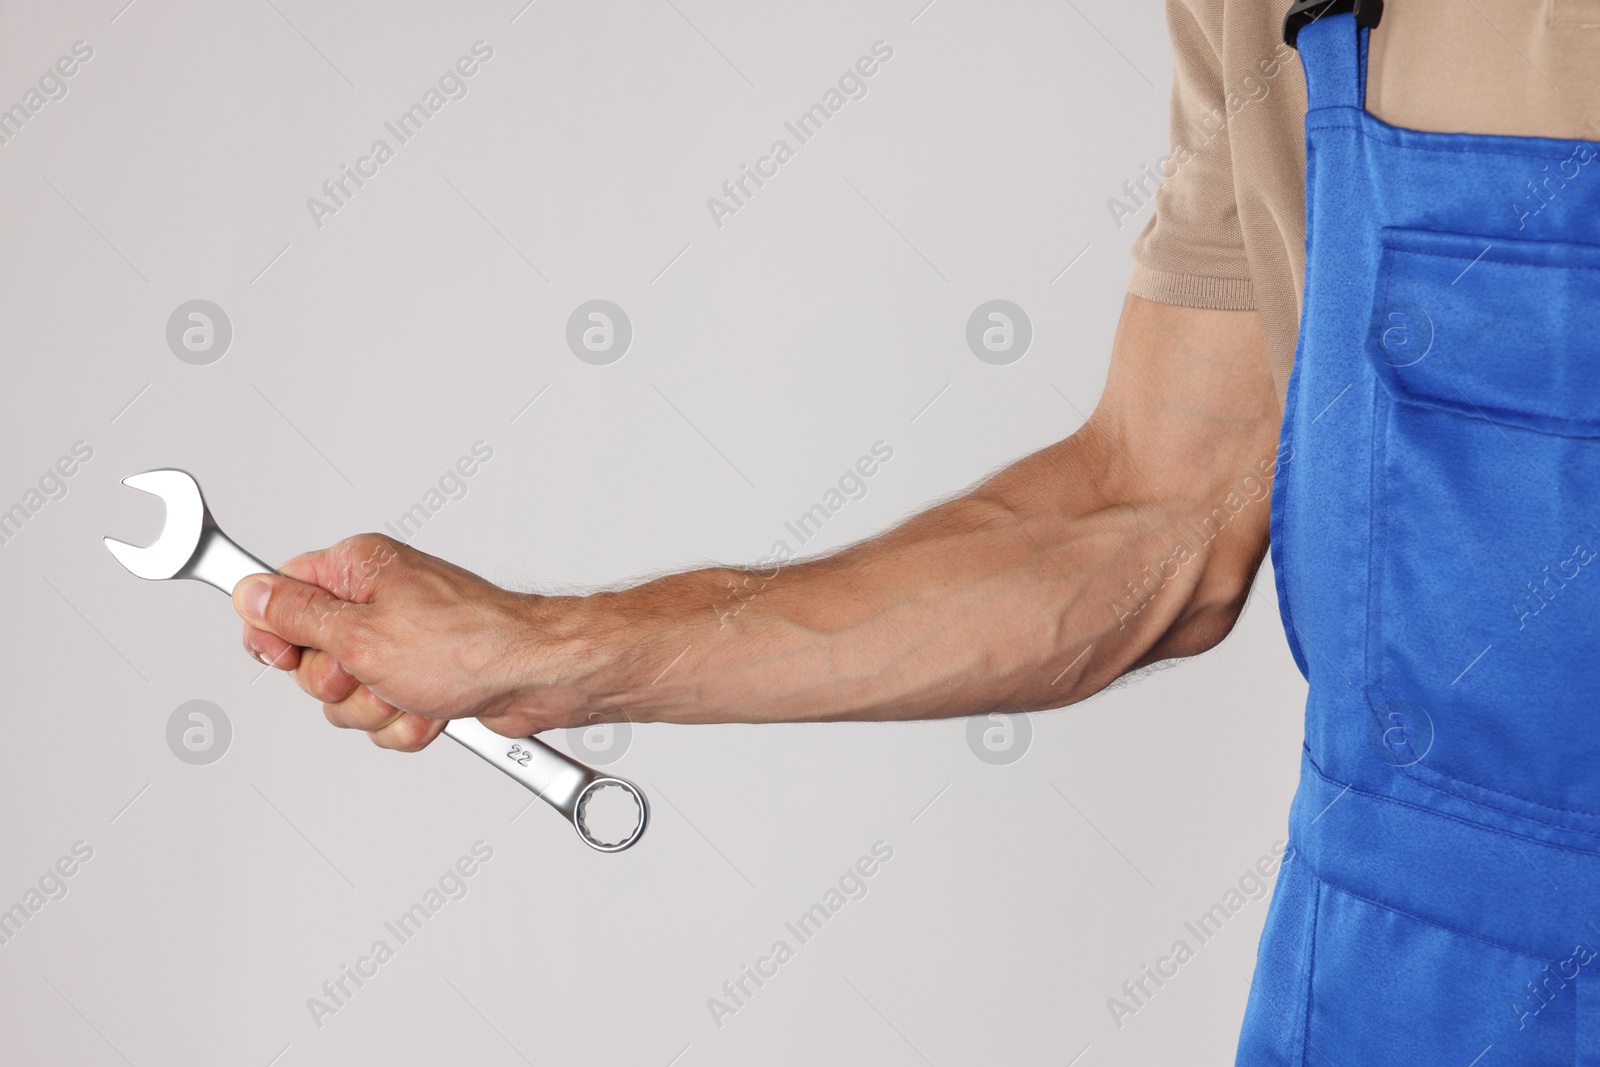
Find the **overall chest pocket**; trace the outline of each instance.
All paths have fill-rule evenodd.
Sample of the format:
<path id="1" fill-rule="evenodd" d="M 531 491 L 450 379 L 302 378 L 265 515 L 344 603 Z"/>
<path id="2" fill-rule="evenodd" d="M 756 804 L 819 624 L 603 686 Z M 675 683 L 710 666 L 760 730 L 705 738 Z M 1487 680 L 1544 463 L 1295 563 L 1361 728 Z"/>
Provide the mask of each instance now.
<path id="1" fill-rule="evenodd" d="M 1416 723 L 1402 771 L 1445 793 L 1551 826 L 1600 834 L 1600 247 L 1387 229 L 1365 351 L 1376 376 L 1372 478 L 1373 530 L 1368 597 L 1367 684 L 1375 715 Z"/>

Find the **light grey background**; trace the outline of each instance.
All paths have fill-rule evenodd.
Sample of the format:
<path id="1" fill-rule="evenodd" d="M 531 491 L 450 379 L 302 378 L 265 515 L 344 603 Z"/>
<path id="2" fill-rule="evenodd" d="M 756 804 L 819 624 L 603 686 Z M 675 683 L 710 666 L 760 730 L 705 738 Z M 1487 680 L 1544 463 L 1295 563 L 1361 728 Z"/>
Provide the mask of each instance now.
<path id="1" fill-rule="evenodd" d="M 196 472 L 222 524 L 252 550 L 274 561 L 397 518 L 479 439 L 495 456 L 413 542 L 509 585 L 579 589 L 699 563 L 755 561 L 878 439 L 895 455 L 808 549 L 853 541 L 1076 429 L 1100 391 L 1137 225 L 1113 225 L 1104 202 L 1164 151 L 1170 61 L 1159 3 L 752 3 L 694 0 L 319 4 L 301 0 L 0 5 L 0 106 L 17 101 L 80 39 L 94 55 L 0 152 L 1 508 L 14 504 L 79 439 L 94 456 L 0 551 L 8 688 L 0 777 L 0 909 L 16 903 L 79 840 L 94 854 L 0 951 L 0 1059 L 13 1064 L 735 1064 L 1230 1063 L 1266 901 L 1252 902 L 1135 1016 L 1115 1027 L 1106 1004 L 1282 837 L 1296 768 L 1304 688 L 1285 650 L 1266 569 L 1237 632 L 1220 650 L 1065 711 L 1037 715 L 1025 758 L 995 767 L 968 750 L 967 723 L 637 729 L 616 770 L 648 788 L 656 821 L 642 845 L 617 857 L 591 853 L 528 793 L 452 744 L 400 756 L 333 729 L 285 677 L 258 678 L 225 599 L 197 583 L 144 584 L 119 569 L 98 538 L 153 539 L 161 504 L 117 483 L 125 474 L 171 464 Z M 720 230 L 704 204 L 881 39 L 894 58 Z M 306 1003 L 479 839 L 494 858 L 336 1014 L 315 1025 Z M 494 58 L 335 215 L 314 226 L 306 203 L 480 39 Z M 734 1016 L 717 1028 L 706 1005 L 880 839 L 895 858 Z M 564 343 L 568 315 L 591 299 L 615 301 L 633 322 L 631 349 L 607 367 L 580 362 Z M 166 345 L 168 315 L 195 298 L 216 302 L 232 320 L 231 349 L 210 366 L 180 362 Z M 1032 320 L 1031 349 L 1009 366 L 981 362 L 966 344 L 968 316 L 994 298 L 1016 302 Z M 166 744 L 173 709 L 202 698 L 226 710 L 232 748 L 209 766 L 181 762 Z"/>

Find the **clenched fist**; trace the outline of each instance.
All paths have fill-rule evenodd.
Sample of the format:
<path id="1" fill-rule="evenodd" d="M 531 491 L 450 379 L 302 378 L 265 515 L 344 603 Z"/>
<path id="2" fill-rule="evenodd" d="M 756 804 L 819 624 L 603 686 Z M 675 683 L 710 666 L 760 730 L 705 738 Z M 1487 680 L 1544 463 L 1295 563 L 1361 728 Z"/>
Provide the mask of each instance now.
<path id="1" fill-rule="evenodd" d="M 449 719 L 474 716 L 506 736 L 524 736 L 543 729 L 584 724 L 581 695 L 548 676 L 562 642 L 549 630 L 550 608 L 563 600 L 514 593 L 500 588 L 467 571 L 381 535 L 360 535 L 288 561 L 277 576 L 251 576 L 235 587 L 232 600 L 245 625 L 243 638 L 246 649 L 262 662 L 294 673 L 300 688 L 323 703 L 326 719 L 336 726 L 364 730 L 379 746 L 413 752 L 435 740 Z"/>

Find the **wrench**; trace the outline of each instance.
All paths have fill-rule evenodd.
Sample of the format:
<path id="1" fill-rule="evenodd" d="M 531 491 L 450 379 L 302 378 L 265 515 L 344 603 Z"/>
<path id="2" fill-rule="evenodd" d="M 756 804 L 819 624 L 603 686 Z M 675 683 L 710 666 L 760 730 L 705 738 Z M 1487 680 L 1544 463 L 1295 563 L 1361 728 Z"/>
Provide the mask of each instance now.
<path id="1" fill-rule="evenodd" d="M 630 781 L 593 770 L 532 737 L 512 741 L 489 729 L 475 718 L 451 719 L 444 733 L 519 782 L 562 814 L 588 846 L 602 852 L 618 852 L 631 846 L 643 835 L 648 819 L 648 804 L 642 791 Z M 132 575 L 151 580 L 186 578 L 204 582 L 231 596 L 238 582 L 250 575 L 278 572 L 236 545 L 218 526 L 205 503 L 197 482 L 189 473 L 176 469 L 156 469 L 126 477 L 122 483 L 161 498 L 167 507 L 164 528 L 154 544 L 140 548 L 108 537 L 103 539 L 108 550 Z M 609 789 L 620 789 L 636 805 L 636 826 L 618 841 L 604 841 L 588 826 L 587 815 L 591 799 Z"/>

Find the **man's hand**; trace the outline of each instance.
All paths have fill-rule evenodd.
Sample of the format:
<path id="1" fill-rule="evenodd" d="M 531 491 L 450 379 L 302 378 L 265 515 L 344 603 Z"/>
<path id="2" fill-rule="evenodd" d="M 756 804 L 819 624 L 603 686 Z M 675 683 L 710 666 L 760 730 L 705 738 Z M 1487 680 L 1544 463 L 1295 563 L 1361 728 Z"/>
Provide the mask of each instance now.
<path id="1" fill-rule="evenodd" d="M 375 533 L 350 538 L 330 548 L 297 557 L 282 566 L 281 575 L 248 577 L 234 590 L 234 607 L 245 621 L 244 645 L 260 661 L 294 673 L 301 688 L 323 703 L 326 719 L 335 726 L 364 730 L 381 747 L 414 751 L 433 741 L 451 718 L 475 716 L 507 736 L 521 736 L 553 726 L 573 724 L 559 712 L 560 699 L 537 684 L 537 668 L 530 660 L 534 599 L 503 590 L 464 570 Z"/>

